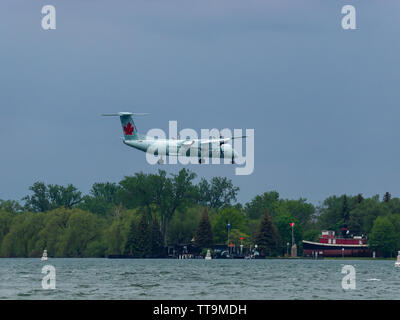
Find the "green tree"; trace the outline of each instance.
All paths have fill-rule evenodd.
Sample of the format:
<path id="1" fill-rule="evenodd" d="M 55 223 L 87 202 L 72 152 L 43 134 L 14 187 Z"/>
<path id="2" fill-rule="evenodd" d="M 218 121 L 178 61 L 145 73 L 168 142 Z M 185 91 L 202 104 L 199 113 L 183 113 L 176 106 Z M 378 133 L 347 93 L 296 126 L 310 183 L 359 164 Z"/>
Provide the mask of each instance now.
<path id="1" fill-rule="evenodd" d="M 92 242 L 96 242 L 98 246 L 101 242 L 101 237 L 102 235 L 100 231 L 102 228 L 101 224 L 102 222 L 99 217 L 90 212 L 89 212 L 74 208 L 75 209 L 67 209 L 69 217 L 63 234 L 61 237 L 59 245 L 60 245 L 59 250 L 63 257 L 88 257 L 88 246 L 89 250 L 93 250 L 93 247 L 89 246 Z"/>
<path id="2" fill-rule="evenodd" d="M 268 211 L 269 210 L 265 210 L 264 216 L 258 228 L 254 241 L 258 246 L 260 251 L 260 255 L 267 255 L 272 256 L 277 254 L 278 252 L 279 235 L 277 230 Z"/>
<path id="3" fill-rule="evenodd" d="M 151 242 L 150 240 L 151 248 L 151 256 L 155 258 L 160 258 L 165 256 L 162 234 L 160 230 L 160 226 L 157 219 L 153 218 L 152 222 L 151 231 Z"/>
<path id="4" fill-rule="evenodd" d="M 10 200 L 4 200 L 0 199 L 0 211 L 3 211 L 1 210 L 11 213 L 15 213 L 22 212 L 23 210 L 23 208 L 18 201 Z"/>
<path id="5" fill-rule="evenodd" d="M 127 254 L 131 256 L 136 255 L 141 255 L 142 253 L 138 247 L 138 237 L 139 239 L 138 233 L 138 229 L 134 221 L 131 221 L 128 234 L 127 239 L 125 243 L 125 251 L 124 249 L 125 254 Z"/>
<path id="6" fill-rule="evenodd" d="M 29 190 L 32 191 L 33 195 L 24 197 L 22 200 L 25 200 L 25 210 L 29 211 L 38 212 L 43 212 L 47 211 L 51 209 L 51 207 L 49 199 L 48 189 L 44 182 L 36 182 L 31 186 L 30 185 Z"/>
<path id="7" fill-rule="evenodd" d="M 212 229 L 208 214 L 206 208 L 203 212 L 203 214 L 196 231 L 194 239 L 196 240 L 194 242 L 197 248 L 207 248 L 212 246 L 213 244 L 213 236 Z"/>
<path id="8" fill-rule="evenodd" d="M 38 257 L 41 252 L 37 245 L 39 238 L 38 234 L 43 226 L 44 214 L 24 213 L 25 214 L 20 214 L 14 218 L 7 234 L 2 240 L 1 255 L 5 257 Z"/>
<path id="9" fill-rule="evenodd" d="M 193 207 L 189 207 L 184 210 L 179 210 L 176 212 L 169 225 L 169 232 L 168 234 L 169 238 L 168 242 L 173 245 L 183 244 L 187 244 L 191 243 L 197 227 L 202 215 L 202 207 L 195 206 Z"/>
<path id="10" fill-rule="evenodd" d="M 346 195 L 339 196 L 341 197 L 333 196 L 329 197 L 325 199 L 322 205 L 317 208 L 318 214 L 317 213 L 318 221 L 318 227 L 321 229 L 335 230 L 333 231 L 339 232 L 345 222 L 345 219 L 350 219 L 349 211 L 350 213 L 356 206 L 354 197 L 350 197 Z"/>
<path id="11" fill-rule="evenodd" d="M 388 203 L 391 199 L 391 194 L 388 192 L 386 192 L 383 197 L 383 202 Z"/>
<path id="12" fill-rule="evenodd" d="M 23 198 L 25 202 L 25 209 L 29 211 L 38 212 L 45 212 L 57 208 L 64 207 L 69 209 L 78 204 L 83 200 L 81 192 L 77 188 L 70 184 L 66 187 L 58 185 L 47 185 L 42 182 L 36 182 L 28 189 L 34 193 Z"/>
<path id="13" fill-rule="evenodd" d="M 292 241 L 292 228 L 289 224 L 293 222 L 296 224 L 293 229 L 294 241 L 299 248 L 303 239 L 302 232 L 302 228 L 300 223 L 289 213 L 285 213 L 279 215 L 273 220 L 279 235 L 279 242 L 278 244 L 280 253 L 286 253 L 287 249 L 287 243 L 289 243 L 291 249 Z"/>
<path id="14" fill-rule="evenodd" d="M 386 217 L 388 217 L 394 228 L 395 233 L 396 237 L 396 247 L 398 251 L 400 248 L 400 214 L 390 214 Z"/>
<path id="15" fill-rule="evenodd" d="M 1 255 L 1 248 L 4 237 L 10 232 L 10 228 L 12 224 L 13 216 L 13 214 L 8 211 L 2 210 L 0 210 L 0 257 Z"/>
<path id="16" fill-rule="evenodd" d="M 141 173 L 137 174 L 133 177 L 127 177 L 120 182 L 121 188 L 121 198 L 127 207 L 134 207 L 139 206 L 144 207 L 149 214 L 153 210 L 157 212 L 160 216 L 161 226 L 165 248 L 168 243 L 168 226 L 177 210 L 186 208 L 189 203 L 194 202 L 196 190 L 192 182 L 196 175 L 186 169 L 181 169 L 178 174 L 173 174 L 171 178 L 167 176 L 165 171 L 159 169 L 158 174 L 145 174 Z"/>
<path id="17" fill-rule="evenodd" d="M 222 243 L 228 244 L 228 223 L 230 223 L 232 230 L 235 229 L 242 233 L 248 234 L 249 230 L 244 212 L 235 207 L 228 207 L 219 211 L 212 216 L 212 229 L 215 243 L 224 244 Z"/>
<path id="18" fill-rule="evenodd" d="M 388 217 L 378 217 L 374 222 L 371 232 L 369 236 L 368 243 L 371 249 L 379 252 L 382 256 L 387 257 L 392 256 L 396 251 L 396 235 L 394 227 L 392 223 Z"/>
<path id="19" fill-rule="evenodd" d="M 233 185 L 232 181 L 224 177 L 213 177 L 209 183 L 206 179 L 202 178 L 200 182 L 197 187 L 198 193 L 198 201 L 201 205 L 210 207 L 217 210 L 231 205 L 236 199 L 239 188 L 234 186 Z"/>
<path id="20" fill-rule="evenodd" d="M 389 202 L 386 202 L 382 205 L 385 207 L 391 212 L 389 213 L 396 214 L 400 214 L 400 199 L 398 198 L 391 198 Z"/>
<path id="21" fill-rule="evenodd" d="M 134 252 L 134 255 L 141 258 L 145 258 L 150 256 L 151 254 L 151 227 L 150 227 L 146 213 L 143 213 L 137 229 L 137 242 L 135 246 L 136 248 L 136 252 Z"/>
<path id="22" fill-rule="evenodd" d="M 93 184 L 89 195 L 84 196 L 82 201 L 79 206 L 81 209 L 89 211 L 104 216 L 111 215 L 113 208 L 119 204 L 117 197 L 119 190 L 119 186 L 114 183 L 107 182 L 105 183 L 97 183 Z"/>
<path id="23" fill-rule="evenodd" d="M 133 248 L 131 251 L 129 240 L 130 233 L 131 229 L 127 232 L 128 236 L 126 237 L 128 238 L 125 242 L 123 230 L 124 228 L 123 221 L 120 219 L 115 219 L 109 228 L 105 231 L 106 251 L 106 255 L 117 255 L 125 253 L 133 253 Z M 125 247 L 128 249 L 125 251 Z"/>
<path id="24" fill-rule="evenodd" d="M 350 232 L 356 235 L 369 234 L 372 228 L 373 223 L 378 216 L 384 216 L 390 213 L 388 207 L 382 205 L 379 200 L 379 198 L 377 195 L 373 197 L 365 199 L 360 203 L 350 212 L 350 216 L 348 226 Z"/>
<path id="25" fill-rule="evenodd" d="M 158 195 L 157 192 L 162 192 L 164 188 L 167 179 L 165 171 L 159 170 L 159 174 L 146 174 L 142 172 L 137 173 L 133 176 L 125 177 L 120 183 L 120 188 L 117 197 L 125 207 L 130 209 L 137 208 L 143 209 L 148 214 L 151 212 L 152 206 L 155 202 Z"/>
<path id="26" fill-rule="evenodd" d="M 111 225 L 104 230 L 104 235 L 106 250 L 106 255 L 133 254 L 135 248 L 129 245 L 136 243 L 134 236 L 136 236 L 136 226 L 138 225 L 141 218 L 140 214 L 137 214 L 137 210 L 132 209 L 130 210 L 122 210 L 119 214 L 112 217 L 112 221 Z"/>
<path id="27" fill-rule="evenodd" d="M 51 209 L 63 207 L 70 209 L 82 201 L 82 194 L 76 187 L 71 184 L 67 185 L 66 187 L 58 185 L 53 185 L 49 184 L 47 188 L 48 188 L 48 193 L 51 206 Z"/>
<path id="28" fill-rule="evenodd" d="M 358 194 L 355 199 L 356 204 L 357 204 L 361 203 L 364 199 L 362 195 L 363 194 Z"/>
<path id="29" fill-rule="evenodd" d="M 168 227 L 171 220 L 177 210 L 186 208 L 189 203 L 193 202 L 195 195 L 195 188 L 192 183 L 193 179 L 197 176 L 195 174 L 185 169 L 181 169 L 177 175 L 172 175 L 172 179 L 163 178 L 162 185 L 163 187 L 159 189 L 156 194 L 156 204 L 159 209 L 161 217 L 161 225 L 164 241 L 164 246 L 167 247 L 168 233 Z"/>
<path id="30" fill-rule="evenodd" d="M 63 257 L 64 255 L 62 244 L 62 239 L 66 231 L 67 226 L 71 211 L 63 208 L 59 208 L 54 210 L 46 212 L 44 222 L 43 228 L 39 231 L 39 247 L 43 249 L 47 249 L 49 255 L 53 257 Z"/>
<path id="31" fill-rule="evenodd" d="M 262 217 L 267 208 L 272 216 L 275 216 L 276 211 L 279 206 L 279 193 L 275 191 L 266 192 L 262 195 L 258 195 L 248 203 L 246 203 L 245 207 L 245 211 L 247 215 L 250 219 L 258 219 Z"/>
<path id="32" fill-rule="evenodd" d="M 349 220 L 350 210 L 348 202 L 348 199 L 346 195 L 343 195 L 342 198 L 342 213 L 341 213 L 344 224 L 347 224 L 348 220 Z"/>
<path id="33" fill-rule="evenodd" d="M 301 198 L 297 200 L 291 200 L 287 199 L 283 200 L 280 200 L 278 208 L 280 207 L 285 210 L 277 210 L 278 214 L 283 211 L 285 211 L 291 215 L 291 216 L 297 220 L 298 224 L 305 226 L 310 223 L 315 213 L 315 208 L 313 204 L 307 203 L 307 199 Z"/>

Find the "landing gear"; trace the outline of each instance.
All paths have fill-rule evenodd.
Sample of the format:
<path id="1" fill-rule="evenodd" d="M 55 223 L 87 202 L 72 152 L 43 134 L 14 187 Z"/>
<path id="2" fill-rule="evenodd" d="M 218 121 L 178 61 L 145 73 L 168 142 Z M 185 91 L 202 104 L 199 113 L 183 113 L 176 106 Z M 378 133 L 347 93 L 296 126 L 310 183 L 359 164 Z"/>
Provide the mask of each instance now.
<path id="1" fill-rule="evenodd" d="M 164 164 L 164 162 L 163 158 L 161 158 L 156 162 L 160 165 Z"/>

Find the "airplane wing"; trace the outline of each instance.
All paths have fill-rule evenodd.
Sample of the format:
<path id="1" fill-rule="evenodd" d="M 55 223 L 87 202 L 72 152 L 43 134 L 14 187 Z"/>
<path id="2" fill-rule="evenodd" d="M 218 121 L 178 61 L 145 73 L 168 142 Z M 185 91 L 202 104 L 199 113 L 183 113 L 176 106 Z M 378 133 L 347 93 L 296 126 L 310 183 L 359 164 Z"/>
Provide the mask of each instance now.
<path id="1" fill-rule="evenodd" d="M 193 146 L 199 146 L 203 149 L 207 149 L 209 144 L 216 143 L 225 143 L 231 140 L 238 139 L 242 139 L 248 137 L 246 136 L 235 136 L 237 137 L 223 138 L 216 138 L 199 140 L 197 139 L 186 140 L 184 141 L 180 144 L 180 148 L 190 149 Z"/>
<path id="2" fill-rule="evenodd" d="M 202 140 L 199 141 L 200 144 L 219 143 L 225 143 L 231 140 L 238 139 L 242 139 L 248 137 L 246 136 L 236 136 L 238 137 L 224 138 L 217 138 Z"/>

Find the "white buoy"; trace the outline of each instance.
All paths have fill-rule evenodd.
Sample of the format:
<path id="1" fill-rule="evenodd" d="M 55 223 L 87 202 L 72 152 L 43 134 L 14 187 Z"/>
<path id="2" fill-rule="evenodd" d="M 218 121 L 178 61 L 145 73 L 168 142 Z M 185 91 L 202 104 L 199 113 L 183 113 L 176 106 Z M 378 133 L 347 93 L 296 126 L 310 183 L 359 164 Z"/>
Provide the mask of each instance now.
<path id="1" fill-rule="evenodd" d="M 395 263 L 395 267 L 400 267 L 400 251 L 398 251 L 398 254 L 397 259 Z"/>
<path id="2" fill-rule="evenodd" d="M 48 260 L 47 251 L 48 250 L 44 250 L 43 254 L 41 258 L 41 261 L 47 261 Z"/>
<path id="3" fill-rule="evenodd" d="M 211 255 L 210 250 L 207 250 L 207 253 L 205 257 L 205 260 L 211 260 L 212 259 Z"/>

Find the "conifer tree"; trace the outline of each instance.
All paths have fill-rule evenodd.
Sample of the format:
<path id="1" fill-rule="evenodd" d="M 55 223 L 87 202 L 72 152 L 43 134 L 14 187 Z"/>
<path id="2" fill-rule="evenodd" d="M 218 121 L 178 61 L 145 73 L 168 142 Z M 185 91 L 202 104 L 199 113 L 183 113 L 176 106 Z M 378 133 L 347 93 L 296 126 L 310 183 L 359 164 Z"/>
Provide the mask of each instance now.
<path id="1" fill-rule="evenodd" d="M 388 203 L 391 199 L 391 194 L 388 192 L 386 192 L 383 197 L 383 202 Z"/>
<path id="2" fill-rule="evenodd" d="M 125 245 L 125 253 L 132 256 L 132 255 L 136 254 L 137 248 L 137 229 L 135 223 L 132 221 L 130 225 L 129 230 L 127 241 Z"/>
<path id="3" fill-rule="evenodd" d="M 357 195 L 355 200 L 358 205 L 360 203 L 364 200 L 362 194 L 359 194 Z"/>
<path id="4" fill-rule="evenodd" d="M 151 231 L 151 256 L 155 258 L 159 258 L 164 256 L 163 236 L 160 230 L 160 226 L 157 219 L 154 218 L 152 222 Z"/>
<path id="5" fill-rule="evenodd" d="M 141 219 L 139 223 L 137 233 L 138 231 L 137 244 L 137 248 L 135 256 L 142 258 L 146 257 L 150 255 L 151 255 L 151 229 L 149 224 L 148 221 L 146 213 L 143 213 Z"/>
<path id="6" fill-rule="evenodd" d="M 209 248 L 213 243 L 213 235 L 211 225 L 208 214 L 206 208 L 203 212 L 202 218 L 201 219 L 196 230 L 194 240 L 195 238 L 195 246 L 199 248 Z"/>
<path id="7" fill-rule="evenodd" d="M 267 255 L 271 256 L 276 254 L 277 252 L 279 240 L 279 235 L 277 230 L 267 209 L 264 214 L 264 216 L 258 227 L 254 240 L 256 245 L 257 243 L 261 255 Z"/>
<path id="8" fill-rule="evenodd" d="M 343 221 L 346 225 L 349 219 L 350 214 L 350 210 L 348 202 L 348 199 L 346 195 L 343 195 L 342 210 L 342 215 Z"/>

